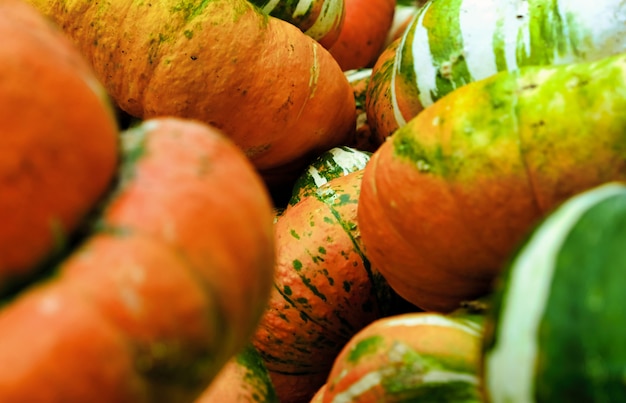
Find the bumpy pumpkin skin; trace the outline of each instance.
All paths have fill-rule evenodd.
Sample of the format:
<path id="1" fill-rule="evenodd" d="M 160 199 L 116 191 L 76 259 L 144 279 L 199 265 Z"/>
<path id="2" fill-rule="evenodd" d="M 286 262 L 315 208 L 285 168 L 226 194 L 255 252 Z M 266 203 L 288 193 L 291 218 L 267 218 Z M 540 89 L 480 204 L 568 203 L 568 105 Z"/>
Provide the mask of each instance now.
<path id="1" fill-rule="evenodd" d="M 591 61 L 626 51 L 626 45 L 623 39 L 625 33 L 626 7 L 621 0 L 600 0 L 596 2 L 564 0 L 531 0 L 519 2 L 492 0 L 433 0 L 423 5 L 402 36 L 389 85 L 394 88 L 392 104 L 398 125 L 402 126 L 432 103 L 467 83 L 486 78 L 500 71 L 513 71 L 522 66 L 537 65 L 557 65 L 583 61 Z"/>
<path id="2" fill-rule="evenodd" d="M 35 9 L 19 1 L 7 0 L 0 3 L 0 35 L 3 39 L 0 48 L 0 55 L 4 61 L 0 67 L 0 121 L 2 125 L 0 171 L 2 186 L 0 201 L 1 220 L 0 241 L 0 294 L 11 280 L 24 280 L 51 256 L 62 249 L 76 228 L 109 186 L 115 172 L 118 150 L 118 132 L 114 115 L 103 88 L 79 53 L 61 32 L 53 27 Z"/>
<path id="3" fill-rule="evenodd" d="M 392 299 L 389 288 L 376 269 L 363 257 L 356 219 L 357 205 L 362 169 L 333 179 L 319 187 L 318 191 L 286 209 L 275 224 L 277 265 L 275 269 L 274 286 L 268 305 L 254 337 L 254 344 L 264 357 L 281 402 L 307 402 L 324 382 L 334 357 L 354 333 L 372 321 L 386 314 Z"/>
<path id="4" fill-rule="evenodd" d="M 384 48 L 388 32 L 392 26 L 396 0 L 345 0 L 345 18 L 338 38 L 329 50 L 344 71 L 362 68 L 371 67 Z"/>
<path id="5" fill-rule="evenodd" d="M 365 169 L 360 199 L 358 220 L 367 256 L 400 295 L 425 310 L 449 311 L 456 308 L 461 301 L 475 298 L 491 290 L 493 280 L 509 255 L 537 220 L 571 195 L 606 181 L 626 179 L 625 146 L 626 121 L 621 112 L 626 105 L 625 57 L 617 56 L 593 63 L 546 67 L 528 67 L 514 73 L 503 72 L 488 79 L 466 85 L 440 100 L 397 131 L 374 154 Z"/>
<path id="6" fill-rule="evenodd" d="M 277 1 L 263 0 L 247 0 L 259 7 L 267 14 L 288 22 L 296 26 L 303 32 L 321 44 L 324 48 L 329 49 L 338 39 L 344 23 L 346 11 L 345 0 L 281 0 Z"/>
<path id="7" fill-rule="evenodd" d="M 122 109 L 134 116 L 146 119 L 157 116 L 175 116 L 200 120 L 220 129 L 242 149 L 269 182 L 280 182 L 307 163 L 302 160 L 335 146 L 348 143 L 354 134 L 355 104 L 350 86 L 336 62 L 320 44 L 289 23 L 266 15 L 246 0 L 216 0 L 194 3 L 168 0 L 155 3 L 118 0 L 104 3 L 69 3 L 65 1 L 28 0 L 60 25 L 73 40 L 91 64 L 108 91 Z"/>
<path id="8" fill-rule="evenodd" d="M 381 318 L 360 331 L 347 343 L 336 358 L 320 401 L 325 403 L 344 402 L 356 403 L 437 401 L 444 402 L 482 402 L 479 372 L 483 326 L 481 316 L 451 316 L 433 313 L 418 312 Z"/>

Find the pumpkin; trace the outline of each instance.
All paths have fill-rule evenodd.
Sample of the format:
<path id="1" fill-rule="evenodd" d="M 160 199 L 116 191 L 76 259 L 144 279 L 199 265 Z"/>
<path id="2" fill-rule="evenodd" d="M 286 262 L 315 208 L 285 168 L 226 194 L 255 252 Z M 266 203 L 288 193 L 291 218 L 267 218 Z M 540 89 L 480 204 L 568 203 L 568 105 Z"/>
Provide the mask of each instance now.
<path id="1" fill-rule="evenodd" d="M 314 196 L 319 188 L 333 179 L 363 169 L 366 165 L 370 158 L 371 153 L 346 146 L 335 147 L 319 155 L 298 178 L 292 186 L 291 196 L 288 202 L 288 206 L 295 205 L 303 199 L 309 196 Z"/>
<path id="2" fill-rule="evenodd" d="M 623 369 L 626 358 L 624 348 L 625 331 L 620 322 L 624 316 L 623 291 L 626 285 L 624 280 L 626 229 L 626 185 L 622 182 L 603 184 L 571 197 L 534 228 L 528 238 L 514 255 L 499 279 L 485 324 L 487 331 L 484 339 L 482 364 L 485 390 L 489 402 L 544 402 L 565 401 L 588 402 L 617 402 L 626 399 L 623 377 Z"/>
<path id="3" fill-rule="evenodd" d="M 109 187 L 115 172 L 118 150 L 118 133 L 114 114 L 105 92 L 79 53 L 61 32 L 52 26 L 33 8 L 19 1 L 7 0 L 0 3 L 0 34 L 3 38 L 0 53 L 4 61 L 0 67 L 0 121 L 3 127 L 0 142 L 0 174 L 2 185 L 0 204 L 2 227 L 0 231 L 0 296 L 14 291 L 43 268 L 45 264 L 61 255 L 72 241 L 78 226 Z"/>
<path id="4" fill-rule="evenodd" d="M 183 402 L 195 399 L 224 364 L 248 342 L 261 315 L 270 291 L 274 259 L 271 203 L 261 179 L 240 149 L 215 129 L 195 121 L 164 117 L 152 119 L 122 133 L 122 154 L 115 187 L 99 207 L 85 239 L 43 279 L 6 302 L 0 311 L 0 401 L 99 402 Z"/>
<path id="5" fill-rule="evenodd" d="M 273 288 L 268 305 L 254 336 L 253 343 L 263 356 L 281 402 L 307 402 L 324 381 L 331 366 L 333 358 L 354 333 L 375 319 L 388 313 L 393 307 L 393 294 L 382 277 L 363 255 L 356 220 L 356 212 L 362 169 L 329 180 L 311 194 L 287 208 L 275 223 L 276 262 Z"/>
<path id="6" fill-rule="evenodd" d="M 423 309 L 446 312 L 454 309 L 463 301 L 477 298 L 491 291 L 493 281 L 514 249 L 538 220 L 566 199 L 579 192 L 607 181 L 626 178 L 626 119 L 621 111 L 626 107 L 626 53 L 597 61 L 558 66 L 528 66 L 513 72 L 502 72 L 483 80 L 465 85 L 433 104 L 392 135 L 372 156 L 365 169 L 359 201 L 358 221 L 366 256 L 401 296 Z"/>
<path id="7" fill-rule="evenodd" d="M 337 40 L 342 29 L 346 12 L 345 0 L 300 0 L 296 1 L 282 0 L 247 0 L 260 8 L 264 13 L 288 22 L 296 26 L 307 35 L 311 37 L 321 44 L 326 49 L 330 48 Z"/>
<path id="8" fill-rule="evenodd" d="M 392 78 L 395 73 L 394 67 L 396 54 L 401 42 L 401 37 L 392 42 L 382 51 L 372 69 L 365 95 L 365 109 L 366 117 L 371 133 L 373 143 L 378 145 L 382 144 L 389 135 L 399 128 L 398 119 L 395 115 L 397 109 L 392 103 L 395 97 L 392 93 L 395 89 L 391 86 Z"/>
<path id="9" fill-rule="evenodd" d="M 367 119 L 366 103 L 367 101 L 367 91 L 372 73 L 372 68 L 362 68 L 358 69 L 345 71 L 345 74 L 353 90 L 356 106 L 356 134 L 352 147 L 362 151 L 371 152 L 375 151 L 380 145 L 376 137 L 374 136 Z"/>
<path id="10" fill-rule="evenodd" d="M 202 121 L 221 130 L 243 150 L 270 186 L 279 186 L 293 180 L 312 158 L 329 148 L 349 142 L 353 136 L 356 117 L 354 99 L 350 85 L 334 59 L 320 44 L 289 23 L 266 15 L 257 7 L 245 0 L 215 0 L 196 3 L 174 0 L 129 3 L 123 0 L 114 0 L 109 2 L 71 3 L 60 0 L 28 0 L 64 30 L 92 66 L 108 92 L 121 109 L 133 116 L 144 119 L 160 116 L 174 116 Z"/>
<path id="11" fill-rule="evenodd" d="M 375 321 L 354 335 L 336 358 L 319 401 L 325 403 L 390 402 L 482 402 L 480 363 L 483 332 L 483 315 L 446 315 L 435 313 L 417 312 L 389 316 Z"/>
<path id="12" fill-rule="evenodd" d="M 278 403 L 274 388 L 262 358 L 256 349 L 249 344 L 244 349 L 238 353 L 222 368 L 220 372 L 198 399 L 194 403 Z"/>
<path id="13" fill-rule="evenodd" d="M 419 11 L 403 35 L 394 64 L 394 74 L 387 77 L 392 81 L 386 85 L 393 87 L 391 104 L 396 125 L 400 127 L 438 99 L 467 83 L 489 77 L 497 72 L 532 65 L 557 65 L 583 61 L 591 61 L 626 51 L 626 41 L 622 40 L 626 32 L 626 6 L 621 0 L 601 0 L 592 3 L 584 0 L 531 0 L 520 2 L 504 0 L 434 0 L 426 3 Z M 394 132 L 386 132 L 384 138 Z"/>
<path id="14" fill-rule="evenodd" d="M 329 49 L 330 53 L 337 61 L 340 67 L 345 71 L 362 68 L 371 67 L 383 49 L 388 32 L 391 28 L 396 4 L 396 0 L 345 0 L 345 18 L 337 39 Z"/>

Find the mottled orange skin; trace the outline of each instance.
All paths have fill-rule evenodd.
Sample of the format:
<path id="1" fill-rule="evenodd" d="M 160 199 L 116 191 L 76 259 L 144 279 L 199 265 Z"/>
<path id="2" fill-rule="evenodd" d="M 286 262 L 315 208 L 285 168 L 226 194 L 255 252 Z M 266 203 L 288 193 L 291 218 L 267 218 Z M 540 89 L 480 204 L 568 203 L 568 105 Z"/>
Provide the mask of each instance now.
<path id="1" fill-rule="evenodd" d="M 319 402 L 331 403 L 337 396 L 368 375 L 375 373 L 382 373 L 384 377 L 396 377 L 394 384 L 398 388 L 404 385 L 409 391 L 412 383 L 419 384 L 421 375 L 419 365 L 410 374 L 405 370 L 413 363 L 401 355 L 408 350 L 441 362 L 444 368 L 448 365 L 454 368 L 462 368 L 470 372 L 478 373 L 482 337 L 481 328 L 477 324 L 475 333 L 469 333 L 456 327 L 424 324 L 410 324 L 411 320 L 439 314 L 420 312 L 388 316 L 372 323 L 356 334 L 344 347 L 336 358 Z M 380 381 L 352 397 L 350 403 L 389 402 L 399 402 L 412 401 L 399 389 L 389 392 Z M 360 342 L 373 337 L 378 337 L 376 346 L 358 356 L 354 356 L 355 350 Z"/>
<path id="2" fill-rule="evenodd" d="M 365 109 L 368 123 L 375 139 L 375 143 L 382 144 L 387 137 L 400 127 L 394 115 L 394 108 L 392 102 L 391 88 L 392 82 L 391 77 L 395 62 L 396 52 L 400 44 L 401 38 L 398 38 L 389 44 L 380 55 L 373 67 L 371 76 L 366 93 L 366 100 Z"/>
<path id="3" fill-rule="evenodd" d="M 337 195 L 326 202 L 315 195 L 309 195 L 296 204 L 289 206 L 278 219 L 275 225 L 277 263 L 275 268 L 274 287 L 268 305 L 254 336 L 254 344 L 264 357 L 281 402 L 307 402 L 324 381 L 335 355 L 355 332 L 384 314 L 387 284 L 372 280 L 372 275 L 380 277 L 375 268 L 371 268 L 360 252 L 360 241 L 356 224 L 357 205 L 362 169 L 331 180 L 319 188 L 316 194 Z"/>
<path id="4" fill-rule="evenodd" d="M 625 62 L 621 61 L 607 67 L 587 70 L 585 66 L 559 73 L 541 69 L 559 69 L 558 67 L 528 68 L 522 73 L 502 73 L 482 82 L 459 88 L 424 111 L 393 134 L 373 155 L 365 170 L 359 204 L 359 223 L 367 256 L 380 270 L 395 290 L 406 299 L 425 310 L 448 311 L 456 309 L 461 301 L 475 299 L 491 291 L 494 280 L 510 255 L 536 223 L 562 201 L 579 192 L 607 181 L 626 179 L 623 130 L 626 123 L 618 112 L 623 98 L 623 90 L 603 91 L 622 76 Z"/>
<path id="5" fill-rule="evenodd" d="M 123 183 L 104 213 L 102 226 L 127 229 L 151 235 L 178 250 L 196 270 L 199 277 L 215 295 L 215 301 L 227 323 L 223 330 L 223 346 L 220 352 L 229 355 L 247 340 L 262 312 L 271 287 L 274 260 L 273 209 L 267 190 L 248 159 L 230 140 L 215 129 L 201 123 L 177 118 L 157 118 L 144 122 L 134 135 L 146 139 L 139 157 L 134 163 L 129 180 Z"/>
<path id="6" fill-rule="evenodd" d="M 392 0 L 345 0 L 345 18 L 339 36 L 329 50 L 344 71 L 360 68 L 371 67 L 383 50 L 387 35 L 393 23 L 396 1 Z"/>
<path id="7" fill-rule="evenodd" d="M 270 183 L 284 183 L 293 178 L 294 172 L 306 165 L 306 158 L 350 140 L 354 133 L 355 109 L 351 88 L 334 58 L 316 41 L 302 33 L 296 26 L 273 17 L 268 17 L 246 0 L 215 0 L 182 7 L 178 0 L 166 0 L 156 3 L 119 1 L 69 4 L 63 1 L 28 0 L 61 26 L 91 64 L 108 91 L 123 110 L 136 117 L 175 116 L 200 120 L 220 129 L 240 147 Z"/>
<path id="8" fill-rule="evenodd" d="M 174 118 L 161 118 L 144 122 L 136 128 L 123 133 L 124 156 L 116 187 L 105 203 L 87 238 L 56 269 L 55 276 L 42 286 L 26 289 L 0 310 L 0 362 L 6 363 L 0 370 L 0 401 L 10 401 L 16 395 L 27 401 L 78 402 L 188 402 L 198 397 L 228 359 L 247 343 L 261 315 L 269 294 L 273 273 L 274 255 L 272 206 L 261 179 L 241 150 L 216 130 L 201 123 Z"/>
<path id="9" fill-rule="evenodd" d="M 3 125 L 0 140 L 0 222 L 0 294 L 10 280 L 25 280 L 49 258 L 62 249 L 76 228 L 106 190 L 114 174 L 117 161 L 117 130 L 115 117 L 102 88 L 80 54 L 61 32 L 57 30 L 33 8 L 19 1 L 7 0 L 0 3 L 0 35 L 3 39 L 0 48 L 0 77 L 0 121 Z"/>

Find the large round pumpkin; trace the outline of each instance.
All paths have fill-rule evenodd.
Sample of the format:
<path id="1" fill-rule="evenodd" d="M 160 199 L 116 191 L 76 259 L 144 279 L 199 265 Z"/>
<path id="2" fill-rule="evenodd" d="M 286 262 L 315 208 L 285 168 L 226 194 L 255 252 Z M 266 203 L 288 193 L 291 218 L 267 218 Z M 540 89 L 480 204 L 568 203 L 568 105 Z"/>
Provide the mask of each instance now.
<path id="1" fill-rule="evenodd" d="M 606 181 L 626 178 L 626 118 L 622 112 L 626 106 L 626 55 L 618 55 L 600 61 L 560 66 L 527 67 L 514 72 L 502 72 L 487 79 L 465 85 L 432 105 L 394 133 L 373 155 L 365 169 L 359 203 L 358 220 L 366 255 L 399 294 L 424 309 L 446 311 L 455 309 L 461 301 L 475 298 L 492 290 L 492 281 L 514 249 L 538 220 L 570 196 Z"/>
<path id="2" fill-rule="evenodd" d="M 73 41 L 94 69 L 99 78 L 120 108 L 133 116 L 144 119 L 160 116 L 174 116 L 199 120 L 218 128 L 235 142 L 262 173 L 267 182 L 278 185 L 294 179 L 312 157 L 328 149 L 351 141 L 355 125 L 355 104 L 350 86 L 334 58 L 317 42 L 292 24 L 267 15 L 247 0 L 214 0 L 195 3 L 166 0 L 155 2 L 129 2 L 124 0 L 78 3 L 55 0 L 28 0 L 60 26 Z"/>
<path id="3" fill-rule="evenodd" d="M 105 92 L 88 65 L 66 37 L 30 6 L 19 1 L 8 0 L 0 3 L 0 55 L 3 61 L 0 66 L 0 123 L 2 127 L 0 141 L 0 295 L 17 282 L 26 281 L 31 274 L 64 249 L 77 227 L 108 188 L 115 172 L 118 150 L 116 121 Z"/>

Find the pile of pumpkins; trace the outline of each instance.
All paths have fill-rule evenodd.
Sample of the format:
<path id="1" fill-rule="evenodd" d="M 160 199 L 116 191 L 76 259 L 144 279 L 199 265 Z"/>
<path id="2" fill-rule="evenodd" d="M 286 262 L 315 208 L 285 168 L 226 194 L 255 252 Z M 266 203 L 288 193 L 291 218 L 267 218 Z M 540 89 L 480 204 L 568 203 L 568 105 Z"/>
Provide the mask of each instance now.
<path id="1" fill-rule="evenodd" d="M 299 0 L 164 0 L 157 2 L 69 2 L 62 0 L 1 0 L 0 5 L 0 105 L 0 178 L 0 402 L 216 402 L 329 403 L 374 402 L 613 402 L 626 400 L 622 289 L 626 281 L 626 173 L 626 6 L 621 0 L 524 0 Z"/>

